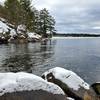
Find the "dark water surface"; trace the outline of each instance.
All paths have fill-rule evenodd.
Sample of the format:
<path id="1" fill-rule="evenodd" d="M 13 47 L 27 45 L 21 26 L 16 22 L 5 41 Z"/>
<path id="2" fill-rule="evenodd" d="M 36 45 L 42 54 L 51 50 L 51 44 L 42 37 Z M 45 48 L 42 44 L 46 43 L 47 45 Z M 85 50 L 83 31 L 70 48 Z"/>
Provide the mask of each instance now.
<path id="1" fill-rule="evenodd" d="M 100 81 L 100 38 L 82 38 L 80 39 L 53 39 L 50 41 L 43 43 L 38 43 L 20 44 L 16 44 L 0 45 L 0 72 L 5 72 L 5 71 L 9 72 L 10 71 L 14 72 L 21 71 L 25 71 L 36 74 L 36 75 L 40 75 L 44 72 L 49 69 L 57 66 L 65 68 L 71 70 L 75 72 L 80 76 L 86 81 L 91 84 L 97 81 Z"/>

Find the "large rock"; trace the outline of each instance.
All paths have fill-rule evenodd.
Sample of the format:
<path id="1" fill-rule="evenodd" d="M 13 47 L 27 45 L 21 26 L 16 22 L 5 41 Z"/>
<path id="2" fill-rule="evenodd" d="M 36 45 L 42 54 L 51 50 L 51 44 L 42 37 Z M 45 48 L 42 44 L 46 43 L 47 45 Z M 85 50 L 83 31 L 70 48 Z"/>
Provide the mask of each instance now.
<path id="1" fill-rule="evenodd" d="M 5 33 L 10 31 L 8 30 L 12 30 L 11 29 L 7 24 L 6 20 L 5 20 L 0 17 L 0 35 L 1 33 L 5 34 Z"/>
<path id="2" fill-rule="evenodd" d="M 93 88 L 90 87 L 90 89 L 84 93 L 84 100 L 100 100 L 100 99 L 97 99 L 98 97 L 93 89 Z"/>
<path id="3" fill-rule="evenodd" d="M 38 34 L 34 32 L 27 32 L 28 37 L 28 41 L 31 42 L 35 42 L 40 41 L 42 37 Z"/>
<path id="4" fill-rule="evenodd" d="M 61 88 L 56 85 L 52 83 L 47 82 L 41 78 L 35 75 L 22 72 L 18 72 L 20 73 L 0 73 L 0 100 L 67 100 L 66 96 L 62 90 Z"/>
<path id="5" fill-rule="evenodd" d="M 74 98 L 76 100 L 82 100 L 84 99 L 84 95 L 87 96 L 88 92 L 90 89 L 90 88 L 89 84 L 88 84 L 76 74 L 74 72 L 58 67 L 51 69 L 46 72 L 42 75 L 42 78 L 48 81 L 56 84 L 61 87 L 68 96 Z"/>
<path id="6" fill-rule="evenodd" d="M 16 92 L 4 94 L 4 95 L 0 97 L 0 100 L 66 100 L 68 99 L 63 96 L 64 95 L 53 94 L 49 92 L 41 90 L 36 90 L 32 91 L 28 91 Z"/>
<path id="7" fill-rule="evenodd" d="M 1 37 L 0 35 L 0 44 L 7 44 L 8 43 L 8 39 L 4 37 Z"/>
<path id="8" fill-rule="evenodd" d="M 84 96 L 84 100 L 100 100 L 100 82 L 97 82 L 91 85 L 89 90 L 85 92 Z"/>
<path id="9" fill-rule="evenodd" d="M 25 34 L 26 32 L 26 26 L 23 24 L 19 24 L 21 25 L 18 25 L 17 29 L 17 33 L 20 34 Z"/>

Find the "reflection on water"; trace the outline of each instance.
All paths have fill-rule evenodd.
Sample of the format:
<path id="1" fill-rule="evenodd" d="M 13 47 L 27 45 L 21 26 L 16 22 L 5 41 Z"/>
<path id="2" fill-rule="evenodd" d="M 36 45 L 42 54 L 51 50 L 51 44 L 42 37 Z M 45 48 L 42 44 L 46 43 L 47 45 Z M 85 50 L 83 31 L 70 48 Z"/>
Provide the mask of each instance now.
<path id="1" fill-rule="evenodd" d="M 16 44 L 0 45 L 0 71 L 3 72 L 7 71 L 7 72 L 11 71 L 14 72 L 21 71 L 25 71 L 39 75 L 40 75 L 45 71 L 49 69 L 57 66 L 65 68 L 71 70 L 75 72 L 88 82 L 91 83 L 98 81 L 100 81 L 100 39 L 98 38 L 92 38 L 90 39 L 86 38 L 82 39 L 61 39 L 63 40 L 57 39 L 41 43 L 37 43 L 21 44 Z"/>
<path id="2" fill-rule="evenodd" d="M 9 71 L 13 72 L 24 71 L 31 72 L 36 71 L 33 69 L 37 69 L 36 66 L 43 65 L 47 59 L 49 59 L 54 53 L 54 47 L 56 42 L 52 41 L 53 42 L 49 41 L 48 42 L 38 43 L 31 44 L 33 43 L 27 44 L 15 44 L 3 45 L 5 48 L 2 49 L 6 49 L 6 52 L 2 50 L 2 51 L 6 53 L 3 56 L 5 55 L 5 59 L 1 61 L 3 63 L 0 66 L 1 72 L 4 71 L 10 72 Z"/>

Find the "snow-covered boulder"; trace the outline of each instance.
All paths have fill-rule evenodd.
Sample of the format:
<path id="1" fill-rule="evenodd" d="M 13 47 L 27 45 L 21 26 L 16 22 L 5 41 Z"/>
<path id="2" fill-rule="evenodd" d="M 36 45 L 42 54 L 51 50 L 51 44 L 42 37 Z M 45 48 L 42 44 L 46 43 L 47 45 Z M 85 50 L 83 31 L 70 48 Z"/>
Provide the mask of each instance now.
<path id="1" fill-rule="evenodd" d="M 4 2 L 7 0 L 0 0 L 0 5 L 4 6 Z"/>
<path id="2" fill-rule="evenodd" d="M 10 36 L 12 37 L 17 36 L 17 34 L 15 30 L 13 28 L 10 32 Z"/>
<path id="3" fill-rule="evenodd" d="M 5 19 L 1 18 L 0 19 L 0 34 L 1 38 L 0 39 L 0 43 L 4 43 L 11 42 L 9 41 L 14 40 L 14 37 L 18 35 L 17 34 L 14 28 L 13 29 L 14 26 L 6 21 Z M 3 36 L 5 39 L 2 39 Z M 6 41 L 7 42 L 5 42 L 5 41 Z"/>
<path id="4" fill-rule="evenodd" d="M 17 33 L 20 34 L 24 34 L 26 31 L 26 26 L 22 24 L 20 25 L 18 25 L 17 29 Z"/>
<path id="5" fill-rule="evenodd" d="M 4 34 L 8 32 L 12 34 L 12 31 L 15 35 L 15 32 L 14 25 L 13 25 L 9 23 L 3 18 L 0 17 L 0 33 L 3 33 Z"/>
<path id="6" fill-rule="evenodd" d="M 9 36 L 10 34 L 10 39 L 9 37 L 8 42 L 12 43 L 10 42 L 12 42 L 13 44 L 16 38 L 17 38 L 17 34 L 15 30 L 13 29 L 11 30 Z"/>
<path id="7" fill-rule="evenodd" d="M 0 21 L 0 33 L 4 33 L 3 34 L 7 32 L 9 32 L 10 28 L 11 29 L 7 24 L 2 21 Z"/>
<path id="8" fill-rule="evenodd" d="M 75 73 L 69 70 L 63 69 L 65 68 L 55 67 L 57 68 L 53 68 L 49 70 L 42 75 L 42 79 L 43 78 L 48 81 L 56 84 L 62 88 L 69 97 L 75 98 L 75 100 L 82 100 L 84 97 L 85 92 L 89 90 L 90 88 L 89 84 L 88 84 Z"/>
<path id="9" fill-rule="evenodd" d="M 28 39 L 31 43 L 33 40 L 33 42 L 41 39 L 41 36 L 38 34 L 34 32 L 29 32 L 27 33 L 28 37 Z"/>
<path id="10" fill-rule="evenodd" d="M 0 73 L 0 100 L 66 100 L 66 97 L 62 89 L 58 86 L 52 83 L 50 83 L 42 79 L 42 78 L 35 75 L 23 72 L 18 72 L 20 73 Z"/>

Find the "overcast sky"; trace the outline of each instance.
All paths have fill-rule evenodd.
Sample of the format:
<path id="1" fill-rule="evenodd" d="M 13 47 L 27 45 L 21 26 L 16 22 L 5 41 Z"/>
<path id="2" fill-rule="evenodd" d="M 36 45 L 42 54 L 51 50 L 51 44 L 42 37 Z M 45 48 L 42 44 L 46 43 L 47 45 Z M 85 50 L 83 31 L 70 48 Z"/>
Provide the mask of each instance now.
<path id="1" fill-rule="evenodd" d="M 54 17 L 56 21 L 56 30 L 59 32 L 65 33 L 68 32 L 81 32 L 96 33 L 100 33 L 100 0 L 33 0 L 33 5 L 38 9 L 47 8 L 49 11 Z M 0 2 L 2 1 L 0 0 Z M 5 0 L 2 0 L 3 1 Z"/>
<path id="2" fill-rule="evenodd" d="M 55 17 L 56 21 L 56 30 L 59 32 L 83 32 L 96 33 L 100 33 L 100 0 L 34 0 L 33 4 L 34 4 L 36 8 L 40 9 L 44 8 L 44 7 L 48 9 L 53 16 Z"/>

